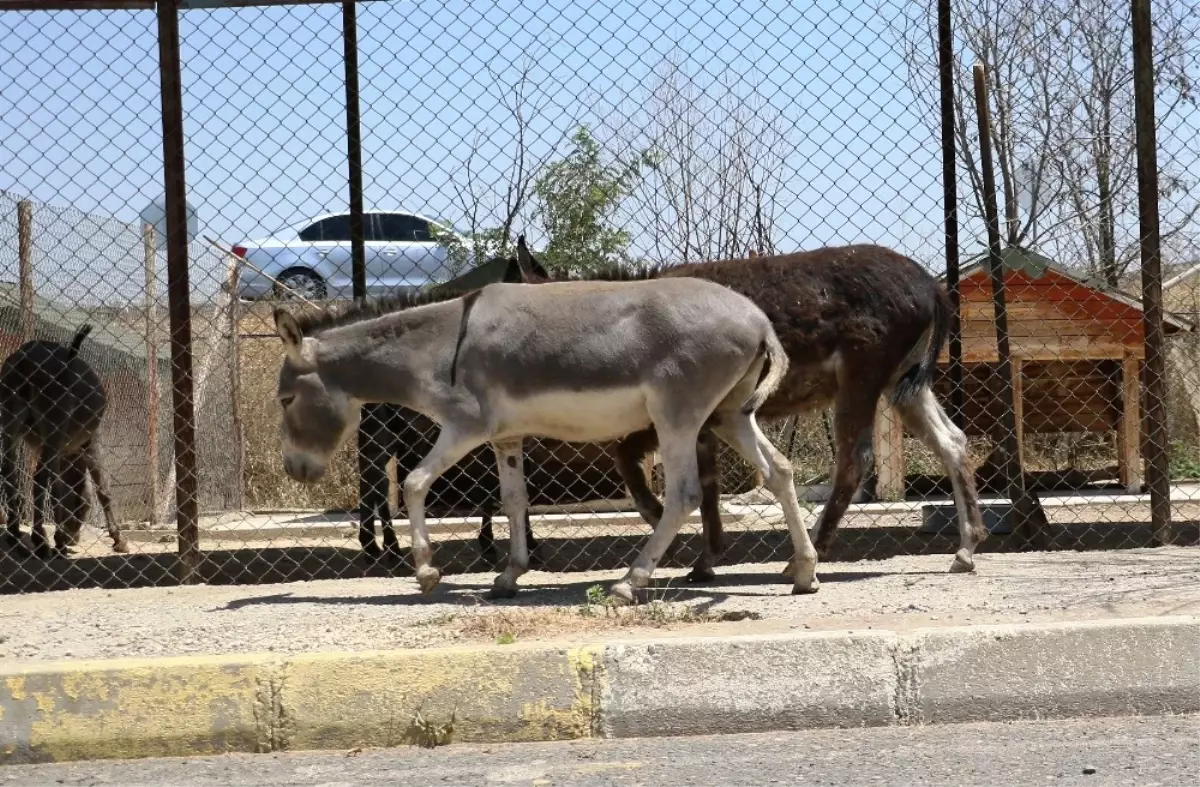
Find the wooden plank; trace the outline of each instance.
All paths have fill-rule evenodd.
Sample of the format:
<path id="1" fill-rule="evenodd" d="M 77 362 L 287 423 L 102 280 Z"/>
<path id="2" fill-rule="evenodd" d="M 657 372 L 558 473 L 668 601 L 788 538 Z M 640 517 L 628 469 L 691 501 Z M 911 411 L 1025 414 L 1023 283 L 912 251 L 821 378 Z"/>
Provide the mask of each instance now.
<path id="1" fill-rule="evenodd" d="M 881 396 L 878 405 L 874 436 L 874 449 L 878 482 L 877 493 L 882 499 L 890 501 L 904 500 L 906 465 L 903 443 L 904 430 L 898 413 L 888 405 L 885 398 Z"/>
<path id="2" fill-rule="evenodd" d="M 1012 383 L 1014 418 L 1016 432 L 1017 461 L 1023 473 L 1026 466 L 1025 460 L 1024 421 L 1024 409 L 1022 360 L 1014 358 L 1012 362 Z"/>
<path id="3" fill-rule="evenodd" d="M 1053 345 L 1021 337 L 1014 337 L 1012 342 L 1013 356 L 1029 360 L 1056 360 L 1073 361 L 1122 359 L 1130 350 L 1140 358 L 1144 356 L 1144 349 L 1110 341 L 1097 341 L 1082 337 L 1069 337 Z M 997 363 L 997 357 L 994 346 L 989 344 L 989 340 L 981 337 L 969 337 L 964 331 L 963 342 L 963 364 Z M 948 365 L 948 353 L 944 348 L 939 357 L 939 365 Z"/>
<path id="4" fill-rule="evenodd" d="M 1141 363 L 1139 359 L 1131 355 L 1123 359 L 1122 372 L 1123 372 L 1122 391 L 1123 404 L 1121 421 L 1118 433 L 1120 483 L 1130 492 L 1140 492 L 1143 481 L 1141 442 Z"/>

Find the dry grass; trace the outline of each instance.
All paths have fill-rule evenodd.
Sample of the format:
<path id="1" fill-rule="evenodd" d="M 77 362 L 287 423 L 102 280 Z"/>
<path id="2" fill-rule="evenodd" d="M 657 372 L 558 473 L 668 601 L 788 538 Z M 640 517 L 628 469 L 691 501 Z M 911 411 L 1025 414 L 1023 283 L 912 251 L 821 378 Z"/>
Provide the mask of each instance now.
<path id="1" fill-rule="evenodd" d="M 448 613 L 425 621 L 423 625 L 437 627 L 439 635 L 462 641 L 504 644 L 618 630 L 671 630 L 699 624 L 726 622 L 759 618 L 757 613 L 744 610 L 715 611 L 689 604 L 652 599 L 646 603 L 628 607 L 616 607 L 607 600 L 605 591 L 599 584 L 588 588 L 586 601 L 575 608 L 488 608 L 461 613 Z"/>

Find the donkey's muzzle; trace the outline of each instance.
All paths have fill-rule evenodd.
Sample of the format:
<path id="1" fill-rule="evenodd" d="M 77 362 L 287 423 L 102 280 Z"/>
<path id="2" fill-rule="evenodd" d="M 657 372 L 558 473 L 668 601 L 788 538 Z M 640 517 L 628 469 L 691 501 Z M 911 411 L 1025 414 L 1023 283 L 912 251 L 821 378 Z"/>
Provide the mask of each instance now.
<path id="1" fill-rule="evenodd" d="M 326 471 L 326 463 L 304 454 L 285 454 L 283 458 L 283 464 L 286 475 L 293 480 L 302 483 L 314 483 L 323 477 Z"/>

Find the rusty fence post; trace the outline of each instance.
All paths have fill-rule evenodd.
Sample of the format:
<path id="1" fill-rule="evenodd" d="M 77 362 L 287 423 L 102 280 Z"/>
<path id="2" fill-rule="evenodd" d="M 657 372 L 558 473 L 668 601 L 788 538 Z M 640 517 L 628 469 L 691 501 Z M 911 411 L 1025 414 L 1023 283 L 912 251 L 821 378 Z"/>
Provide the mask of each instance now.
<path id="1" fill-rule="evenodd" d="M 1150 494 L 1152 528 L 1155 542 L 1161 546 L 1173 543 L 1171 520 L 1168 432 L 1166 421 L 1166 372 L 1159 216 L 1159 191 L 1156 137 L 1155 94 L 1151 8 L 1151 0 L 1132 0 L 1133 85 L 1134 89 L 1141 270 L 1145 356 L 1144 371 L 1146 478 Z"/>
<path id="2" fill-rule="evenodd" d="M 176 484 L 175 482 L 180 582 L 186 584 L 198 583 L 200 561 L 192 359 L 191 314 L 189 283 L 184 143 L 178 0 L 160 0 L 157 9 L 166 216 L 168 296 L 170 330 Z"/>
<path id="3" fill-rule="evenodd" d="M 17 203 L 18 248 L 19 270 L 19 308 L 20 334 L 22 343 L 34 338 L 35 326 L 33 272 L 33 218 L 32 203 L 28 200 L 22 200 Z"/>
<path id="4" fill-rule="evenodd" d="M 244 471 L 245 457 L 244 434 L 242 420 L 240 372 L 240 300 L 237 294 L 240 271 L 239 260 L 232 255 L 228 255 L 227 286 L 229 293 L 228 315 L 229 323 L 229 351 L 231 387 L 231 427 L 233 443 L 233 507 L 240 511 L 245 510 L 245 494 Z"/>
<path id="5" fill-rule="evenodd" d="M 159 471 L 158 409 L 159 405 L 158 378 L 158 326 L 156 264 L 156 234 L 153 225 L 145 224 L 142 229 L 145 287 L 145 334 L 147 369 L 146 383 L 147 429 L 149 477 L 148 518 L 150 526 L 157 524 Z"/>

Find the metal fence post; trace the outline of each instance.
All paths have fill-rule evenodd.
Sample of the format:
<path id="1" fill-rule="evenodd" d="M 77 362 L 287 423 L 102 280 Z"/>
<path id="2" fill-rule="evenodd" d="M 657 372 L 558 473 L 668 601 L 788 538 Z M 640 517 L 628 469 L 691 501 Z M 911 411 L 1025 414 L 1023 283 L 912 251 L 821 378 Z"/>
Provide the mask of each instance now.
<path id="1" fill-rule="evenodd" d="M 995 377 L 998 381 L 996 393 L 1003 409 L 999 427 L 1004 431 L 999 444 L 1003 461 L 1004 474 L 1012 506 L 1013 531 L 1022 536 L 1026 543 L 1037 548 L 1045 548 L 1048 523 L 1040 502 L 1026 487 L 1021 463 L 1020 434 L 1018 430 L 1005 294 L 1004 269 L 1000 251 L 1000 237 L 996 187 L 993 169 L 990 130 L 991 126 L 985 66 L 978 62 L 974 67 L 974 87 L 976 101 L 982 178 L 989 253 L 988 257 L 992 292 L 998 360 Z"/>
<path id="2" fill-rule="evenodd" d="M 157 7 L 166 216 L 168 291 L 172 369 L 178 546 L 180 561 L 180 583 L 198 583 L 200 562 L 192 359 L 190 288 L 189 284 L 182 90 L 178 18 L 178 0 L 162 0 Z"/>
<path id="3" fill-rule="evenodd" d="M 1133 82 L 1135 97 L 1135 116 L 1142 294 L 1145 353 L 1145 371 L 1146 474 L 1151 504 L 1151 522 L 1155 542 L 1161 545 L 1172 543 L 1168 442 L 1169 438 L 1166 421 L 1166 371 L 1159 215 L 1159 192 L 1155 106 L 1155 86 L 1151 10 L 1150 0 L 1132 0 Z"/>
<path id="4" fill-rule="evenodd" d="M 961 430 L 964 426 L 964 401 L 959 274 L 959 248 L 957 203 L 955 123 L 954 112 L 954 90 L 951 5 L 949 0 L 938 0 L 938 58 L 939 62 L 943 191 L 945 238 L 946 285 L 953 306 L 948 347 L 948 370 L 951 388 L 950 395 L 950 418 Z"/>
<path id="5" fill-rule="evenodd" d="M 159 470 L 158 413 L 158 322 L 156 282 L 156 242 L 154 226 L 147 224 L 143 226 L 143 242 L 145 289 L 145 334 L 147 365 L 147 427 L 149 478 L 149 522 L 151 526 L 157 523 Z"/>
<path id="6" fill-rule="evenodd" d="M 343 0 L 342 8 L 345 81 L 350 222 L 352 251 L 352 287 L 354 300 L 360 300 L 366 297 L 365 269 L 365 238 L 362 185 L 361 125 L 360 114 L 357 31 L 355 0 Z"/>

